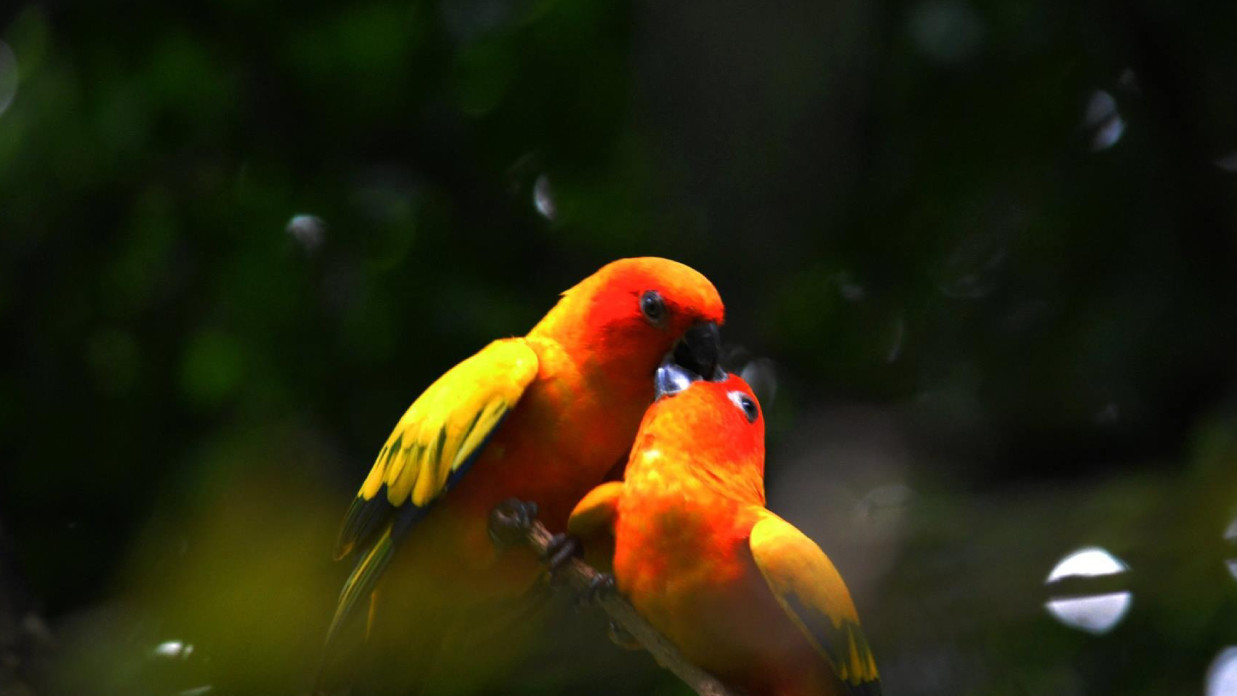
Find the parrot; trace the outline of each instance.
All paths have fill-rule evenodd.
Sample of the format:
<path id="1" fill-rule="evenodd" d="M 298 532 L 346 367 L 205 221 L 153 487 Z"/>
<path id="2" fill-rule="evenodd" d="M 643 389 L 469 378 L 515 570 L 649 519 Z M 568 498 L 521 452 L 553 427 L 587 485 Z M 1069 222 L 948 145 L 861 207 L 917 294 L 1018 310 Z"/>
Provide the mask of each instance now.
<path id="1" fill-rule="evenodd" d="M 584 497 L 570 515 L 568 529 L 588 547 L 591 540 L 613 548 L 611 586 L 690 661 L 730 686 L 752 696 L 879 695 L 879 675 L 849 591 L 837 569 L 814 541 L 766 507 L 764 488 L 764 421 L 758 401 L 747 383 L 735 374 L 711 381 L 669 363 L 657 371 L 657 399 L 644 416 L 621 481 L 605 482 Z"/>
<path id="2" fill-rule="evenodd" d="M 692 371 L 717 372 L 724 307 L 718 291 L 705 276 L 686 265 L 667 259 L 648 257 L 615 260 L 561 294 L 561 298 L 525 336 L 498 339 L 443 374 L 414 401 L 393 429 L 347 512 L 334 550 L 337 561 L 354 554 L 357 560 L 340 593 L 325 643 L 329 649 L 367 602 L 368 610 L 360 643 L 360 671 L 393 670 L 388 675 L 360 674 L 377 691 L 401 692 L 466 690 L 458 684 L 481 681 L 488 638 L 505 623 L 517 623 L 529 611 L 521 600 L 543 575 L 535 555 L 501 553 L 489 536 L 488 519 L 492 509 L 509 498 L 533 503 L 537 517 L 552 531 L 564 532 L 572 506 L 625 462 L 641 418 L 654 397 L 654 376 L 660 364 L 679 362 Z"/>

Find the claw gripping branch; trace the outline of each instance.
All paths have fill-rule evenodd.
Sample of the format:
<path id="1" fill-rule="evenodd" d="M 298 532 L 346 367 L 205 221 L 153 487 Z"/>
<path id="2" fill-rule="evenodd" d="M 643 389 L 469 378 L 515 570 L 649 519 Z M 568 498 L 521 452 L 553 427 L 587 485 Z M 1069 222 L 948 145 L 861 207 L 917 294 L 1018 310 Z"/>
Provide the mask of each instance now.
<path id="1" fill-rule="evenodd" d="M 606 583 L 605 576 L 578 558 L 572 557 L 563 558 L 553 552 L 563 546 L 563 541 L 550 533 L 535 517 L 536 504 L 509 500 L 496 507 L 490 516 L 490 535 L 503 548 L 523 544 L 545 561 L 554 557 L 559 563 L 551 569 L 556 579 L 565 582 L 577 592 L 590 594 L 617 625 L 649 652 L 660 665 L 674 674 L 701 696 L 738 696 L 713 676 L 686 660 L 674 645 L 640 616 L 633 606 L 616 592 L 599 592 L 598 588 Z"/>

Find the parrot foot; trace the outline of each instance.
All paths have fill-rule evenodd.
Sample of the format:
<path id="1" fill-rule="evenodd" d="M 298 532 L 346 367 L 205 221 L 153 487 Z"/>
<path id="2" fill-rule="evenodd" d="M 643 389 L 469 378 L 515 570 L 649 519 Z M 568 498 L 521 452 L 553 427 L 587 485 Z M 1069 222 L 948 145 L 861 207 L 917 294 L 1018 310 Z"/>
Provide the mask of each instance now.
<path id="1" fill-rule="evenodd" d="M 537 503 L 510 498 L 496 505 L 490 514 L 488 529 L 491 540 L 502 550 L 523 544 L 530 528 L 538 513 Z"/>
<path id="2" fill-rule="evenodd" d="M 601 599 L 617 592 L 615 576 L 610 573 L 598 573 L 589 583 L 588 587 L 581 592 L 578 601 L 578 606 L 582 608 L 594 605 Z"/>
<path id="3" fill-rule="evenodd" d="M 608 637 L 612 643 L 623 649 L 631 651 L 639 651 L 644 649 L 644 646 L 629 632 L 615 621 L 611 620 L 608 626 Z"/>
<path id="4" fill-rule="evenodd" d="M 564 533 L 558 533 L 552 537 L 541 559 L 546 566 L 552 579 L 572 558 L 580 557 L 584 551 L 579 537 Z"/>

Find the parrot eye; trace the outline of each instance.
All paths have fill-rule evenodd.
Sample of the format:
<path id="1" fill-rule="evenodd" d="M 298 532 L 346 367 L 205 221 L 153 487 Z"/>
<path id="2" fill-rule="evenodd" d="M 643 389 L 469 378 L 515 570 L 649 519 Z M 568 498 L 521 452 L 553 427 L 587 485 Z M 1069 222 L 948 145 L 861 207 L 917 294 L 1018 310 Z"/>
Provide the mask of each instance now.
<path id="1" fill-rule="evenodd" d="M 742 410 L 749 423 L 754 423 L 759 415 L 758 407 L 754 399 L 740 391 L 731 391 L 728 395 L 732 402 Z"/>
<path id="2" fill-rule="evenodd" d="M 641 311 L 650 322 L 656 325 L 660 325 L 665 318 L 667 310 L 662 296 L 656 290 L 648 290 L 643 293 L 640 300 Z"/>

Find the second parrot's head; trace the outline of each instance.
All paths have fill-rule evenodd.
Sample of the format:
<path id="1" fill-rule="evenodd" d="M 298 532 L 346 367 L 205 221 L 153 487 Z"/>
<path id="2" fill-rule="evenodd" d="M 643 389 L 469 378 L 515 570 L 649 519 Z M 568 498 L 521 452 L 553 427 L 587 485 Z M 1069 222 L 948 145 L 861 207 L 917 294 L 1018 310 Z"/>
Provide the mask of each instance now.
<path id="1" fill-rule="evenodd" d="M 636 449 L 658 448 L 663 450 L 671 443 L 681 443 L 691 451 L 694 459 L 720 464 L 733 463 L 763 473 L 765 428 L 761 407 L 750 386 L 738 375 L 728 374 L 721 380 L 704 380 L 676 365 L 667 364 L 659 367 L 656 379 L 657 400 L 647 411 L 640 428 Z"/>
<path id="2" fill-rule="evenodd" d="M 587 346 L 594 359 L 611 366 L 624 365 L 636 379 L 650 379 L 660 363 L 667 358 L 698 375 L 717 378 L 720 347 L 719 325 L 724 322 L 724 305 L 715 287 L 705 276 L 683 264 L 662 258 L 644 257 L 615 260 L 565 292 L 562 300 L 535 331 L 555 334 L 557 339 L 573 345 Z"/>

